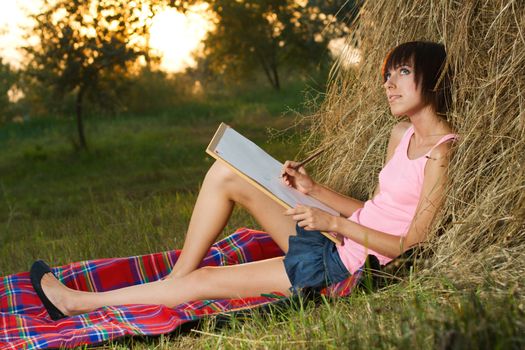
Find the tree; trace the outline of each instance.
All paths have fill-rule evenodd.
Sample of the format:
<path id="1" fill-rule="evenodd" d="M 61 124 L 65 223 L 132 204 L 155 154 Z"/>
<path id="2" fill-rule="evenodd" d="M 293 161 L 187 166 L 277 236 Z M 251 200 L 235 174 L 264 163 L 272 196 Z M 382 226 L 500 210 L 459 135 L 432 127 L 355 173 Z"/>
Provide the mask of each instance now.
<path id="1" fill-rule="evenodd" d="M 148 44 L 147 39 L 149 22 L 153 14 L 154 1 L 145 0 L 44 0 L 44 11 L 33 16 L 35 23 L 31 35 L 39 39 L 38 44 L 25 48 L 30 57 L 27 73 L 52 90 L 59 104 L 67 94 L 75 94 L 75 112 L 80 148 L 88 149 L 83 124 L 83 111 L 86 98 L 96 101 L 108 102 L 108 96 L 114 94 L 114 82 L 126 74 L 130 67 L 141 57 L 148 57 Z"/>
<path id="2" fill-rule="evenodd" d="M 0 124 L 6 120 L 6 118 L 10 112 L 11 103 L 9 99 L 8 93 L 12 88 L 16 80 L 16 72 L 14 72 L 9 64 L 5 63 L 1 57 L 0 60 Z"/>
<path id="3" fill-rule="evenodd" d="M 214 15 L 215 30 L 210 33 L 205 41 L 205 62 L 217 73 L 239 75 L 249 73 L 256 67 L 261 67 L 271 86 L 278 90 L 280 86 L 279 68 L 283 66 L 309 68 L 322 62 L 326 58 L 327 43 L 334 37 L 342 36 L 347 29 L 347 25 L 355 16 L 355 12 L 344 8 L 354 9 L 357 5 L 355 1 L 322 1 L 274 0 L 209 0 L 210 7 Z"/>

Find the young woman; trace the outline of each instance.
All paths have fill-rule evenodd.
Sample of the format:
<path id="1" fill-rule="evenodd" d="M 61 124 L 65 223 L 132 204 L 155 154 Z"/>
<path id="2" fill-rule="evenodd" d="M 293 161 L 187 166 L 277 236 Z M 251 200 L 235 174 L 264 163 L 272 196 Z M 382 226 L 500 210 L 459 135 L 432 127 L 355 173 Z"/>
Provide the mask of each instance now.
<path id="1" fill-rule="evenodd" d="M 372 199 L 365 202 L 337 193 L 315 182 L 302 167 L 295 171 L 295 162 L 287 161 L 283 168 L 283 180 L 286 184 L 318 199 L 339 212 L 342 216 L 334 216 L 315 208 L 301 206 L 285 211 L 282 207 L 220 163 L 213 164 L 205 178 L 192 215 L 182 252 L 171 272 L 165 279 L 106 292 L 96 293 L 73 290 L 60 283 L 42 261 L 36 261 L 31 270 L 32 284 L 53 319 L 89 312 L 103 306 L 129 304 L 161 304 L 171 307 L 190 300 L 256 296 L 262 293 L 279 292 L 289 295 L 302 287 L 321 287 L 344 280 L 362 266 L 368 254 L 375 254 L 383 265 L 398 256 L 409 247 L 425 240 L 434 217 L 443 202 L 451 140 L 455 138 L 450 126 L 443 117 L 449 100 L 449 84 L 448 73 L 444 71 L 446 55 L 443 45 L 427 42 L 409 42 L 394 48 L 386 57 L 382 70 L 385 91 L 393 116 L 408 117 L 409 122 L 399 122 L 392 130 L 388 146 L 385 165 L 379 175 L 379 183 Z M 232 266 L 196 268 L 223 229 L 236 203 L 240 204 L 250 212 L 286 254 L 282 257 Z M 318 231 L 334 232 L 344 237 L 344 244 L 338 247 Z"/>

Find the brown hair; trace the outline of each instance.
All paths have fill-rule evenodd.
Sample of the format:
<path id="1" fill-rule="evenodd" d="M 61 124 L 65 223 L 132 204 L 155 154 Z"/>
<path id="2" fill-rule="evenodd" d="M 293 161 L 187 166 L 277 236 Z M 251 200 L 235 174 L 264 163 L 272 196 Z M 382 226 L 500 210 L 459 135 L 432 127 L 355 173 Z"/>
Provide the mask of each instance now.
<path id="1" fill-rule="evenodd" d="M 382 73 L 383 81 L 386 81 L 386 75 L 390 69 L 397 67 L 404 64 L 409 64 L 413 67 L 415 74 L 416 86 L 422 85 L 422 92 L 424 101 L 432 106 L 437 113 L 442 114 L 446 114 L 451 102 L 451 95 L 450 91 L 451 79 L 450 69 L 446 65 L 446 53 L 444 45 L 438 43 L 421 41 L 405 42 L 394 48 L 386 55 L 382 68 Z"/>

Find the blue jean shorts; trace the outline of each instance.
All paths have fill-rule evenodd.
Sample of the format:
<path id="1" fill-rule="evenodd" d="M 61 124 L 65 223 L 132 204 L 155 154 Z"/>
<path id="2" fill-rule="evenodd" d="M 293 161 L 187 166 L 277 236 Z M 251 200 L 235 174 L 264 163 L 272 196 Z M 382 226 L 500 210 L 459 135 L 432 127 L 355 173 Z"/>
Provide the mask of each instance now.
<path id="1" fill-rule="evenodd" d="M 291 291 L 296 292 L 303 288 L 307 288 L 320 289 L 329 285 L 342 281 L 351 275 L 341 260 L 336 247 L 334 243 L 318 231 L 309 231 L 296 225 L 297 236 L 289 236 L 289 248 L 284 260 L 285 269 L 292 286 Z"/>

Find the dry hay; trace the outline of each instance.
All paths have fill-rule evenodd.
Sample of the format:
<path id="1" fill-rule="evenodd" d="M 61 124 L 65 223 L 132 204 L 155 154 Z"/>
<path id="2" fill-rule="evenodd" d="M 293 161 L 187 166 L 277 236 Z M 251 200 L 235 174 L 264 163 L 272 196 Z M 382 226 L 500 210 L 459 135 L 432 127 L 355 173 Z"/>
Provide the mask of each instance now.
<path id="1" fill-rule="evenodd" d="M 477 1 L 407 1 L 378 0 L 366 2 L 360 13 L 359 25 L 348 40 L 351 45 L 357 45 L 362 53 L 362 62 L 355 70 L 344 68 L 341 63 L 335 68 L 324 104 L 319 112 L 312 116 L 308 144 L 317 143 L 321 148 L 333 143 L 330 153 L 317 162 L 318 175 L 334 188 L 362 199 L 368 198 L 377 182 L 377 175 L 383 164 L 389 130 L 398 121 L 390 115 L 382 86 L 380 67 L 386 51 L 402 42 L 416 40 L 431 40 L 444 43 L 449 55 L 449 66 L 454 69 L 453 105 L 449 120 L 461 138 L 455 148 L 455 153 L 450 169 L 450 188 L 444 209 L 435 224 L 432 235 L 434 255 L 430 275 L 447 275 L 466 285 L 481 283 L 491 276 L 497 290 L 506 291 L 511 287 L 522 291 L 525 286 L 522 276 L 525 272 L 525 138 L 525 2 L 493 0 Z"/>

